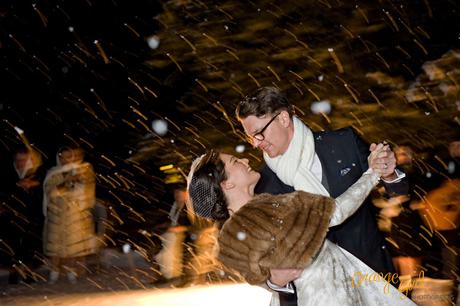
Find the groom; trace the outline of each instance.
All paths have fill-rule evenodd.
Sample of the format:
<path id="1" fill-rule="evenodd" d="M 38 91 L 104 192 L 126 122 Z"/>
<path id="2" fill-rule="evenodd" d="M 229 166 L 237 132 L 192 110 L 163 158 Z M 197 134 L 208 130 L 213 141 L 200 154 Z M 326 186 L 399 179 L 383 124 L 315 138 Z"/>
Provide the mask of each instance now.
<path id="1" fill-rule="evenodd" d="M 312 186 L 309 192 L 327 194 L 335 198 L 351 186 L 368 168 L 367 158 L 369 149 L 350 127 L 330 132 L 312 132 L 293 114 L 292 107 L 284 94 L 274 87 L 263 87 L 239 103 L 236 110 L 236 116 L 243 126 L 249 142 L 263 151 L 266 164 L 261 171 L 261 177 L 255 191 L 261 193 L 281 194 L 294 191 L 294 186 L 299 187 L 306 181 L 308 186 Z M 327 238 L 353 254 L 377 272 L 395 272 L 382 235 L 378 230 L 372 204 L 366 201 L 357 212 L 341 225 L 330 228 Z M 383 171 L 382 180 L 387 191 L 391 194 L 407 194 L 408 186 L 403 178 L 404 174 L 395 169 L 395 154 L 389 150 L 381 153 L 378 163 Z M 297 305 L 296 300 L 295 289 L 291 282 L 299 276 L 300 271 L 289 269 L 271 270 L 271 277 L 267 284 L 271 289 L 280 292 L 281 305 Z M 303 155 L 300 165 L 302 173 L 297 177 L 296 168 L 288 169 L 286 163 L 294 165 L 291 160 Z M 371 151 L 375 149 L 374 143 L 370 148 Z M 272 169 L 277 171 L 279 178 Z M 284 164 L 280 166 L 282 159 Z"/>

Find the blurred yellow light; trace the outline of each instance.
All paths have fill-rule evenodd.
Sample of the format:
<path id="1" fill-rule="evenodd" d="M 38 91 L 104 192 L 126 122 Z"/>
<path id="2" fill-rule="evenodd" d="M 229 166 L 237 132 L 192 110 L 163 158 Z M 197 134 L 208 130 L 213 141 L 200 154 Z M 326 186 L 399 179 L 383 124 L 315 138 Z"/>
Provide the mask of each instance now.
<path id="1" fill-rule="evenodd" d="M 166 165 L 162 166 L 159 168 L 161 172 L 162 171 L 169 170 L 173 168 L 175 166 L 172 164 L 168 164 L 170 165 Z"/>
<path id="2" fill-rule="evenodd" d="M 184 178 L 180 175 L 178 174 L 174 174 L 172 175 L 168 175 L 165 179 L 165 184 L 172 184 L 184 182 Z"/>

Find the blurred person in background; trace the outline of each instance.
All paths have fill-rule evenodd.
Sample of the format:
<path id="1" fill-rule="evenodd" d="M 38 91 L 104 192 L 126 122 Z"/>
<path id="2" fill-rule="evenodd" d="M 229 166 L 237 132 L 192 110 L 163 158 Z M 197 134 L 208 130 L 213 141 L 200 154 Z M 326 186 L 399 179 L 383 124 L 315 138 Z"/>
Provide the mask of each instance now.
<path id="1" fill-rule="evenodd" d="M 44 237 L 44 253 L 51 259 L 51 268 L 49 282 L 53 283 L 57 281 L 61 272 L 66 273 L 69 282 L 75 283 L 77 279 L 77 261 L 84 261 L 84 257 L 96 252 L 97 241 L 95 235 L 95 227 L 92 212 L 96 202 L 95 191 L 95 176 L 92 165 L 83 161 L 83 152 L 81 148 L 75 147 L 64 147 L 57 152 L 57 165 L 48 171 L 44 183 L 43 212 L 45 216 Z"/>
<path id="2" fill-rule="evenodd" d="M 397 197 L 382 198 L 373 201 L 375 205 L 382 208 L 380 215 L 379 226 L 389 232 L 390 246 L 395 266 L 400 274 L 401 283 L 399 290 L 408 292 L 419 305 L 450 305 L 458 295 L 460 239 L 459 233 L 460 189 L 458 174 L 458 159 L 460 155 L 460 142 L 452 140 L 446 148 L 436 148 L 426 152 L 417 152 L 409 145 L 399 146 L 394 149 L 398 167 L 404 170 L 409 179 L 410 186 L 408 199 Z"/>
<path id="3" fill-rule="evenodd" d="M 422 282 L 414 288 L 413 297 L 417 304 L 422 305 L 452 305 L 458 295 L 458 289 L 460 269 L 460 179 L 453 179 L 445 180 L 440 187 L 428 192 L 425 198 L 414 205 L 420 214 L 422 218 L 426 234 L 430 247 L 426 249 L 423 264 L 425 276 Z"/>
<path id="4" fill-rule="evenodd" d="M 172 188 L 172 192 L 174 196 L 174 201 L 169 212 L 168 218 L 170 223 L 166 232 L 161 235 L 162 248 L 155 258 L 162 276 L 166 280 L 179 277 L 183 274 L 184 254 L 184 249 L 187 232 L 190 222 L 187 213 L 186 204 L 188 197 L 186 187 L 185 185 L 177 185 Z"/>
<path id="5" fill-rule="evenodd" d="M 39 152 L 29 145 L 21 145 L 15 149 L 12 163 L 16 177 L 9 177 L 10 186 L 1 186 L 7 190 L 5 198 L 1 205 L 0 212 L 1 233 L 0 231 L 0 253 L 2 258 L 2 262 L 8 266 L 9 272 L 9 283 L 14 284 L 24 281 L 29 283 L 38 280 L 38 275 L 35 271 L 42 263 L 42 238 L 40 234 L 43 226 L 43 218 L 41 210 L 43 171 L 42 164 L 42 157 Z"/>
<path id="6" fill-rule="evenodd" d="M 202 284 L 219 277 L 214 274 L 218 270 L 217 253 L 217 241 L 218 229 L 215 223 L 204 218 L 196 217 L 193 220 L 190 230 L 190 241 L 187 255 L 189 257 L 185 267 L 186 271 L 187 283 L 191 285 L 198 284 Z"/>
<path id="7" fill-rule="evenodd" d="M 394 148 L 397 167 L 401 169 L 406 173 L 409 183 L 409 193 L 406 195 L 392 196 L 386 193 L 383 188 L 378 188 L 378 193 L 373 200 L 374 205 L 381 209 L 379 213 L 378 225 L 381 230 L 386 233 L 386 238 L 389 242 L 389 248 L 392 258 L 393 263 L 400 277 L 400 281 L 399 290 L 406 293 L 410 296 L 412 288 L 412 284 L 419 275 L 421 271 L 422 258 L 424 251 L 428 245 L 420 235 L 422 222 L 418 213 L 410 207 L 411 201 L 419 198 L 416 191 L 420 192 L 420 180 L 426 179 L 422 175 L 415 163 L 416 153 L 410 145 L 402 145 Z"/>

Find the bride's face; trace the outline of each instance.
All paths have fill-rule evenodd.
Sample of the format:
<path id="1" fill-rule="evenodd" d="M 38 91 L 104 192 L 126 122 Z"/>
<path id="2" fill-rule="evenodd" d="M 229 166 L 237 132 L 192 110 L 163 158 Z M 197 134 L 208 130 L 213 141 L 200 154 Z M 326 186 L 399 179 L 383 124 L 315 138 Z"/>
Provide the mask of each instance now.
<path id="1" fill-rule="evenodd" d="M 232 155 L 221 153 L 220 157 L 225 166 L 225 173 L 227 177 L 226 181 L 231 183 L 242 188 L 247 189 L 254 188 L 260 178 L 260 174 L 252 169 L 249 165 L 248 159 L 240 159 Z"/>

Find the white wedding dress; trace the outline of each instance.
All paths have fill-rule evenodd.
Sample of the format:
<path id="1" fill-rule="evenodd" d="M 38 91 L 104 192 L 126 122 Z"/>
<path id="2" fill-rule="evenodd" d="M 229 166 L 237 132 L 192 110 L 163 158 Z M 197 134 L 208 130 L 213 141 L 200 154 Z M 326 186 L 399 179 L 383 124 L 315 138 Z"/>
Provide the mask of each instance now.
<path id="1" fill-rule="evenodd" d="M 416 305 L 412 301 L 387 282 L 392 275 L 380 275 L 350 253 L 332 242 L 325 240 L 323 246 L 310 266 L 304 269 L 300 277 L 294 281 L 297 291 L 298 306 L 322 306 L 347 305 L 351 306 L 364 305 Z M 371 169 L 364 173 L 362 177 L 345 192 L 336 199 L 336 207 L 329 226 L 334 226 L 343 222 L 357 210 L 377 182 L 379 178 Z M 270 305 L 279 306 L 278 294 L 274 294 Z"/>

